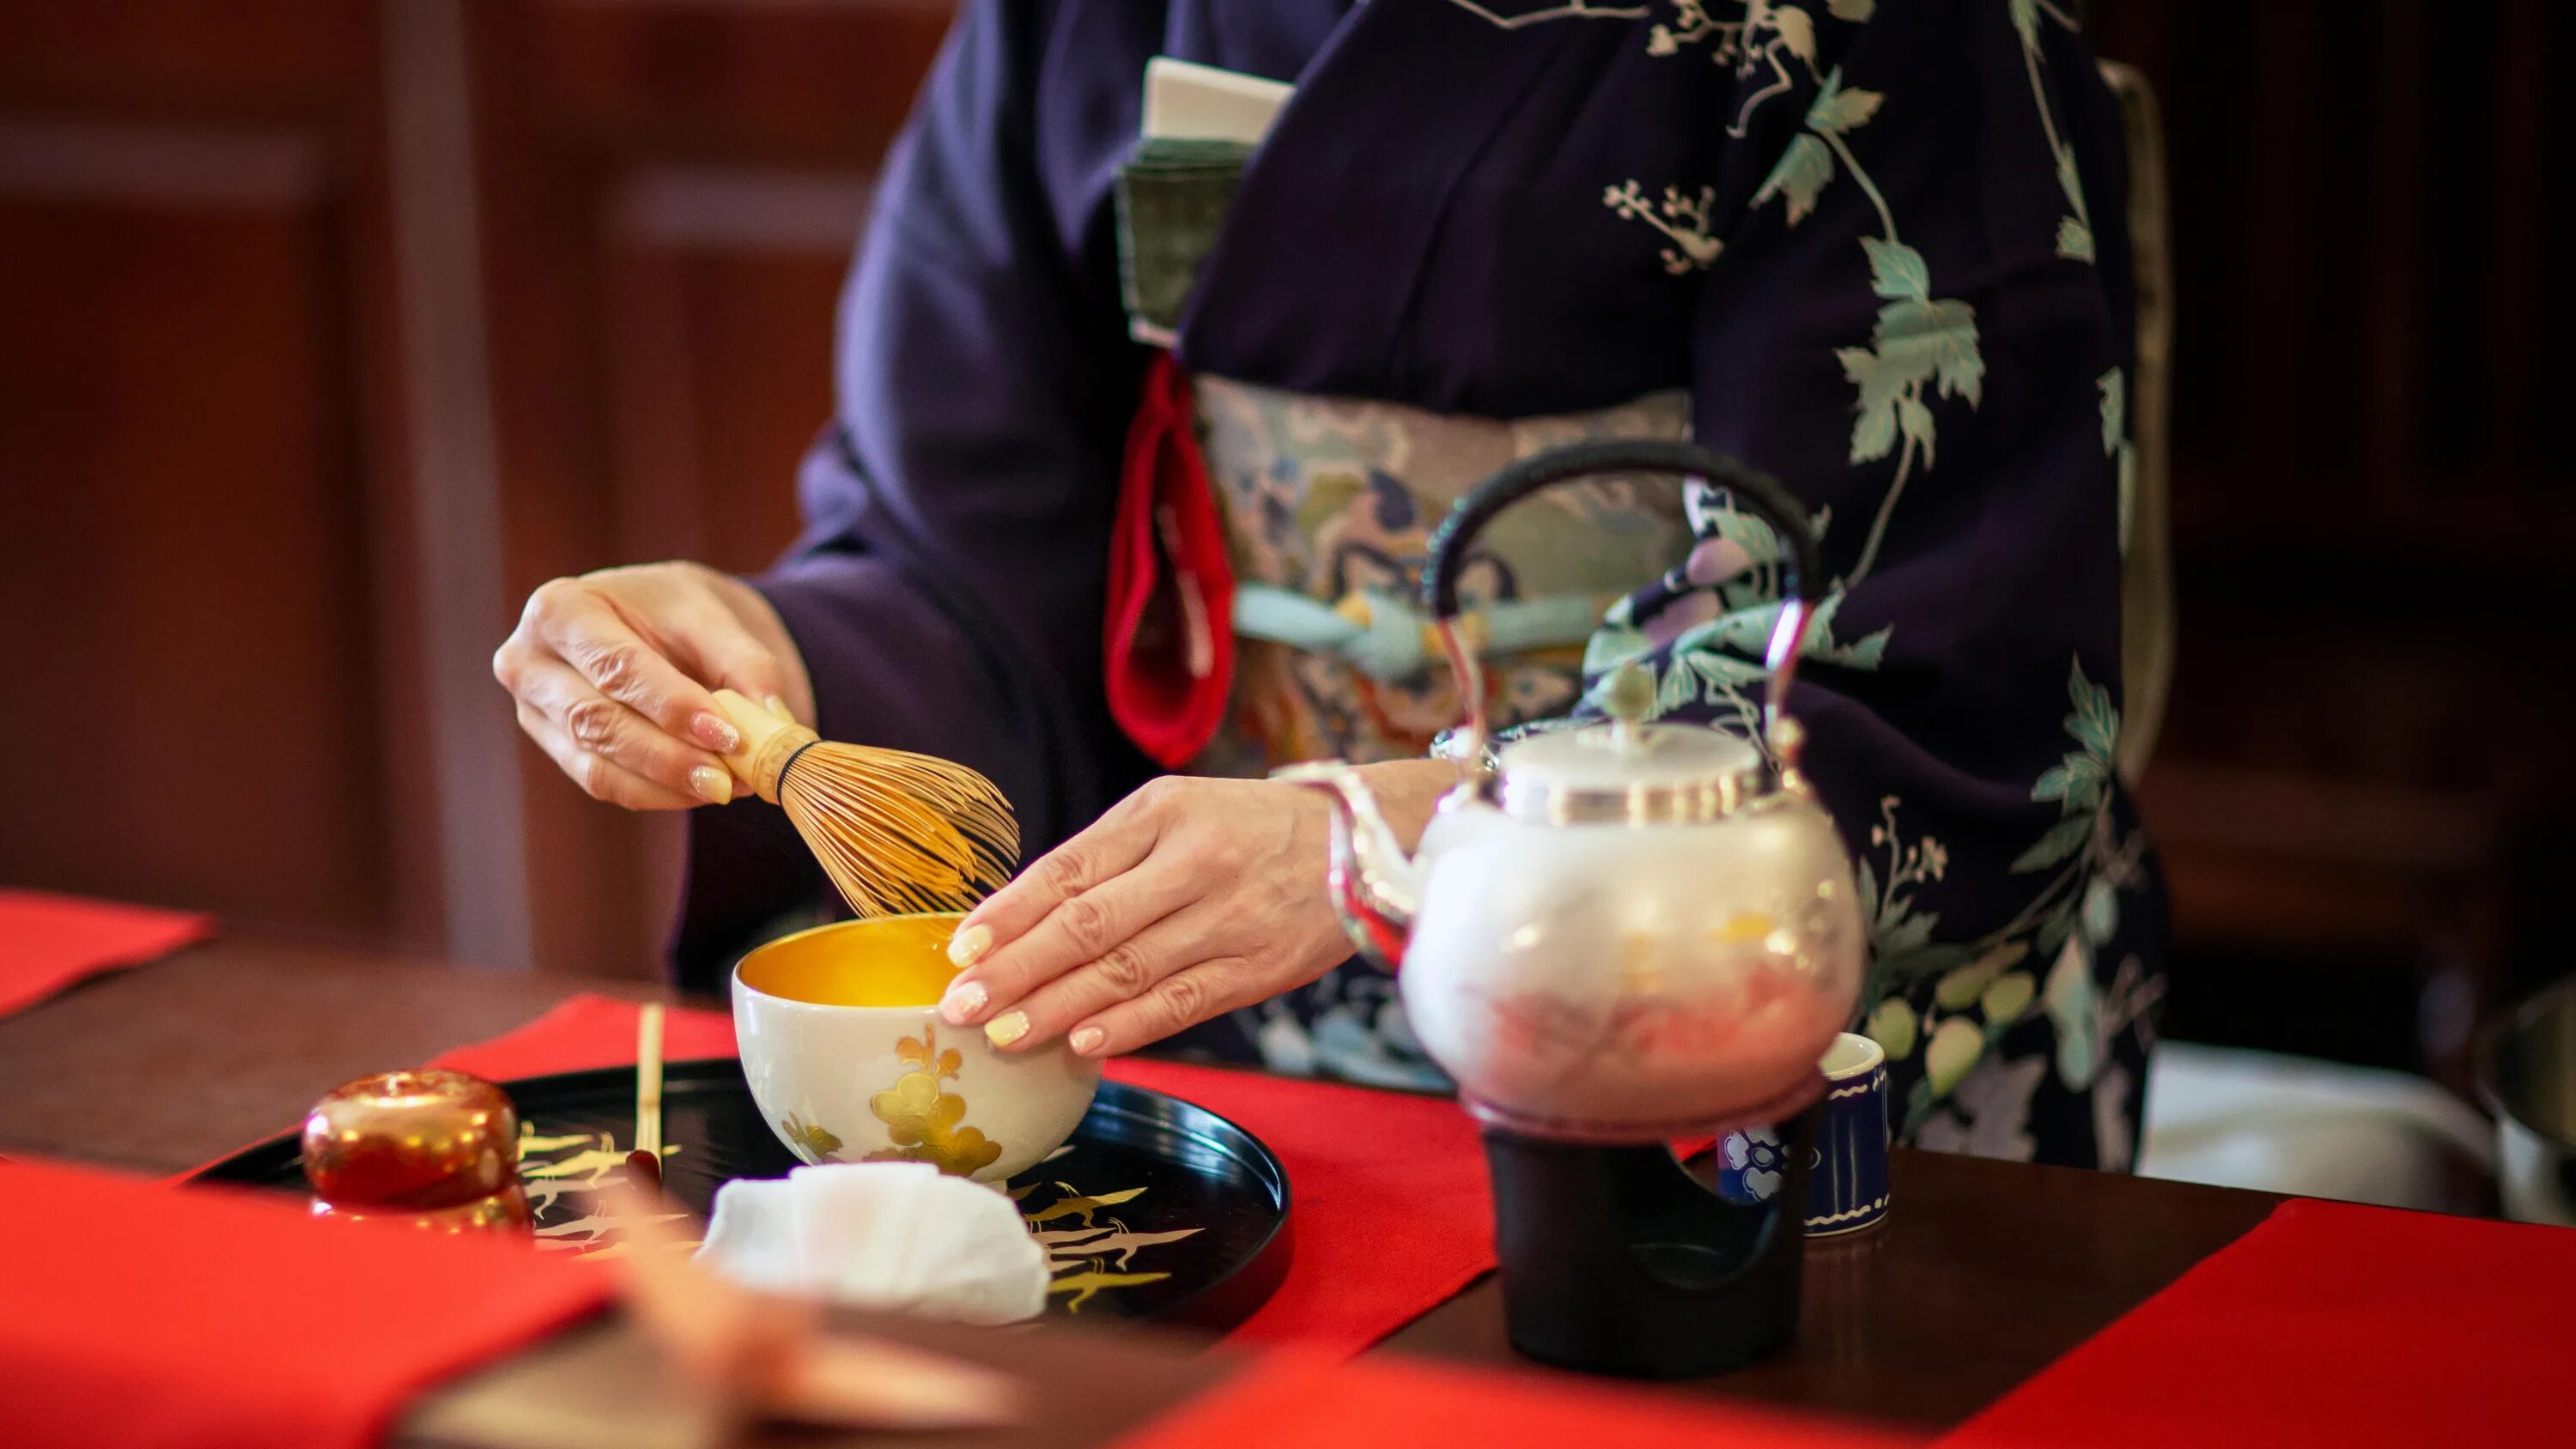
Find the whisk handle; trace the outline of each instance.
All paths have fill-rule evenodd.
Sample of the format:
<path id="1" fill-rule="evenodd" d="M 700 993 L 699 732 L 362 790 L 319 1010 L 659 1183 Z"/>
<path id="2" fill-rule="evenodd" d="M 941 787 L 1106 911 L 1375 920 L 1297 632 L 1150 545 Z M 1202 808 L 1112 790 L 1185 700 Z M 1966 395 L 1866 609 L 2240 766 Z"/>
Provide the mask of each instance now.
<path id="1" fill-rule="evenodd" d="M 722 757 L 729 770 L 770 804 L 779 803 L 778 787 L 785 767 L 796 752 L 819 737 L 814 731 L 775 715 L 735 690 L 718 688 L 712 696 L 718 708 L 742 737 L 738 749 Z"/>

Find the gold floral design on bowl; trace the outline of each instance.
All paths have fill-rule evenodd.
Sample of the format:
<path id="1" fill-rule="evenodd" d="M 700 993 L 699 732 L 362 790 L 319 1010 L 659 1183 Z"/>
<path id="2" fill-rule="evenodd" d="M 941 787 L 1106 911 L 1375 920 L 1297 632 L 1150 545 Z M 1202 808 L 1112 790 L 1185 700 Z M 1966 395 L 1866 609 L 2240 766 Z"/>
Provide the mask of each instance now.
<path id="1" fill-rule="evenodd" d="M 1004 1149 L 977 1128 L 961 1125 L 969 1107 L 965 1097 L 945 1090 L 941 1083 L 958 1076 L 963 1062 L 958 1051 L 938 1048 L 935 1025 L 925 1023 L 921 1037 L 902 1037 L 896 1054 L 915 1069 L 869 1099 L 871 1112 L 886 1125 L 893 1146 L 867 1155 L 866 1161 L 905 1160 L 929 1162 L 946 1174 L 969 1177 L 998 1160 Z"/>

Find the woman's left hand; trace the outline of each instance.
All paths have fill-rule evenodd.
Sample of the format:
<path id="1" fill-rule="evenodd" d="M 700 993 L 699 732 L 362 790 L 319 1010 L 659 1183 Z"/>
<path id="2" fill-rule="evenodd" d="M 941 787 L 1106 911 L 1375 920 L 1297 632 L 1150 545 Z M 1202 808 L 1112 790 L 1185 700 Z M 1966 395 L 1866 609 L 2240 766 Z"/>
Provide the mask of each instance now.
<path id="1" fill-rule="evenodd" d="M 1075 1053 L 1095 1057 L 1130 1051 L 1205 1020 L 1312 981 L 1352 952 L 1326 891 L 1330 828 L 1327 801 L 1313 790 L 1275 782 L 1174 776 L 1148 783 L 964 917 L 949 950 L 963 966 L 940 1005 L 952 1025 L 980 1024 L 999 1047 L 1026 1049 L 1065 1036 Z M 1402 840 L 1416 839 L 1455 768 L 1441 761 L 1403 761 L 1367 768 L 1382 805 Z"/>

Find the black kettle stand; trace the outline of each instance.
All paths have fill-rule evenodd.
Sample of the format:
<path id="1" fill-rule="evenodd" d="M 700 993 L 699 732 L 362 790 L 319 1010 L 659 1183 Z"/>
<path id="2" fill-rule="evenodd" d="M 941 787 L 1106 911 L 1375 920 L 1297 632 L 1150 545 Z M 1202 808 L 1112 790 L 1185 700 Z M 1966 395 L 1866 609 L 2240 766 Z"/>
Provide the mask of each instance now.
<path id="1" fill-rule="evenodd" d="M 1803 1211 L 1818 1114 L 1812 1108 L 1781 1126 L 1785 1160 L 1778 1190 L 1760 1204 L 1726 1200 L 1659 1145 L 1601 1146 L 1545 1140 L 1489 1126 L 1484 1135 L 1494 1193 L 1498 1251 L 1510 1341 L 1518 1351 L 1542 1363 L 1589 1372 L 1653 1379 L 1705 1378 L 1746 1366 L 1784 1347 L 1796 1329 L 1804 1236 Z"/>

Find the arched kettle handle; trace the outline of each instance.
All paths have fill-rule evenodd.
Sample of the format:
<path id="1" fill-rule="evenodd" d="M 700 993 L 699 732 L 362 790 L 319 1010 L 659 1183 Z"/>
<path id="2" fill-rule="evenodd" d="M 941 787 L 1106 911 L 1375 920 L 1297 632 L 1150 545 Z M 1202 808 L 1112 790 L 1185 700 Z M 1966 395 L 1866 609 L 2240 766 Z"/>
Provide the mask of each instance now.
<path id="1" fill-rule="evenodd" d="M 1523 458 L 1497 471 L 1461 499 L 1431 538 L 1423 580 L 1423 604 L 1436 623 L 1456 681 L 1465 717 L 1459 759 L 1470 774 L 1479 769 L 1489 732 L 1481 669 L 1458 632 L 1458 578 L 1466 563 L 1468 546 L 1501 511 L 1533 493 L 1560 482 L 1607 473 L 1667 473 L 1699 476 L 1725 488 L 1742 505 L 1771 525 L 1787 554 L 1783 610 L 1768 643 L 1765 662 L 1772 676 L 1765 707 L 1765 730 L 1784 769 L 1795 765 L 1796 739 L 1781 706 L 1792 684 L 1807 621 L 1812 614 L 1822 573 L 1809 512 L 1772 477 L 1734 458 L 1694 444 L 1670 440 L 1599 440 L 1570 444 Z"/>

